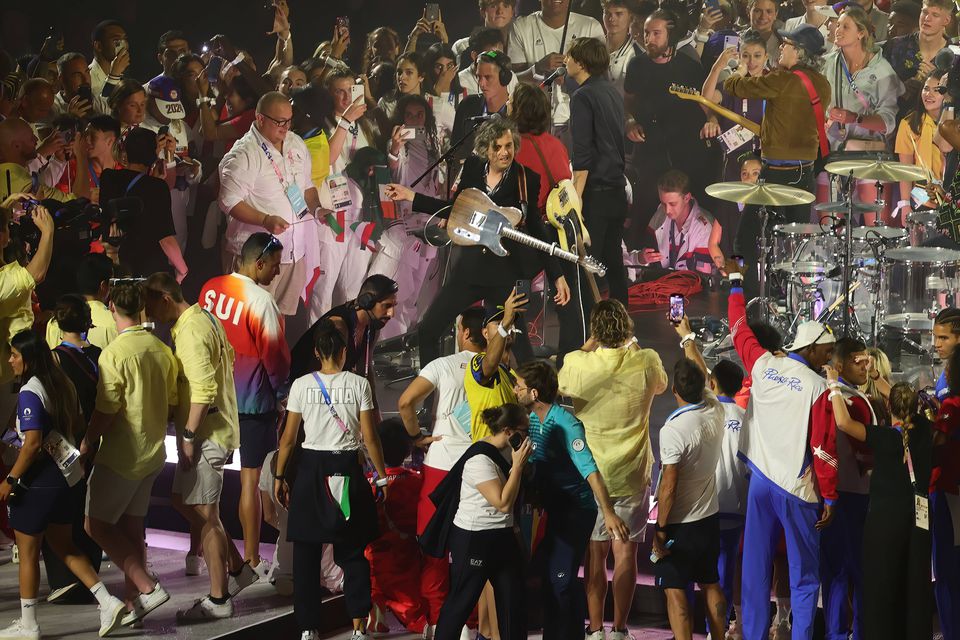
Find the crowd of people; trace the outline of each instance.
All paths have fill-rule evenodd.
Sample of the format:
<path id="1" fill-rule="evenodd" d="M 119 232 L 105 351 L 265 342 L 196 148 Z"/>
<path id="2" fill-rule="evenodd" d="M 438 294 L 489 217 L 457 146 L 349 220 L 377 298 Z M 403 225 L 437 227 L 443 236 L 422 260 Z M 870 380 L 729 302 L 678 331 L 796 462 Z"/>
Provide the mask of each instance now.
<path id="1" fill-rule="evenodd" d="M 480 22 L 469 34 L 449 34 L 438 5 L 427 4 L 404 40 L 392 26 L 377 27 L 357 48 L 345 15 L 305 61 L 295 62 L 290 7 L 274 0 L 274 58 L 264 65 L 224 34 L 196 43 L 178 30 L 159 35 L 154 78 L 130 78 L 131 44 L 121 21 L 99 22 L 86 53 L 66 51 L 53 33 L 37 53 L 0 59 L 0 426 L 3 438 L 0 528 L 16 543 L 21 615 L 0 640 L 37 640 L 42 558 L 51 601 L 97 601 L 100 637 L 141 622 L 171 597 L 147 563 L 145 524 L 154 485 L 166 462 L 165 438 L 175 436 L 177 455 L 171 502 L 191 533 L 185 575 L 207 574 L 209 593 L 176 615 L 182 625 L 232 617 L 240 591 L 262 580 L 291 597 L 303 640 L 320 638 L 323 590 L 342 591 L 356 640 L 387 630 L 386 612 L 426 640 L 525 639 L 531 605 L 542 611 L 543 639 L 627 640 L 641 545 L 650 542 L 655 585 L 664 591 L 671 630 L 681 640 L 694 634 L 693 584 L 702 591 L 710 638 L 811 638 L 821 602 L 827 638 L 931 638 L 936 618 L 944 639 L 960 639 L 960 348 L 960 310 L 945 307 L 933 320 L 932 340 L 946 368 L 934 392 L 894 382 L 885 354 L 812 319 L 787 337 L 768 324 L 747 322 L 745 291 L 755 291 L 762 217 L 758 206 L 715 201 L 705 187 L 720 181 L 790 185 L 831 202 L 841 186 L 820 165 L 830 153 L 887 152 L 926 171 L 925 182 L 856 183 L 857 199 L 878 204 L 861 222 L 902 227 L 915 212 L 933 212 L 943 233 L 930 242 L 959 249 L 957 156 L 960 77 L 949 46 L 958 26 L 949 0 L 838 3 L 707 0 L 702 7 L 673 1 L 478 0 Z M 666 319 L 648 314 L 634 327 L 630 287 L 680 270 L 729 287 L 728 318 L 737 358 L 707 366 L 687 317 L 671 318 L 680 342 L 671 374 L 643 336 Z M 380 340 L 408 334 L 419 347 L 418 370 L 394 408 L 379 398 L 374 353 Z M 531 340 L 535 285 L 560 320 L 555 359 L 537 358 Z M 225 464 L 239 455 L 241 491 L 237 505 L 221 504 Z M 677 407 L 660 427 L 649 424 L 653 398 L 670 389 Z M 502 218 L 526 237 L 579 253 L 580 266 L 500 228 Z M 124 574 L 122 590 L 112 595 L 98 575 L 105 556 Z M 240 551 L 224 528 L 220 509 L 237 509 L 244 540 Z M 276 556 L 261 557 L 261 522 L 278 529 Z M 810 205 L 782 209 L 782 222 L 818 222 Z M 600 286 L 586 268 L 584 250 L 606 266 Z"/>

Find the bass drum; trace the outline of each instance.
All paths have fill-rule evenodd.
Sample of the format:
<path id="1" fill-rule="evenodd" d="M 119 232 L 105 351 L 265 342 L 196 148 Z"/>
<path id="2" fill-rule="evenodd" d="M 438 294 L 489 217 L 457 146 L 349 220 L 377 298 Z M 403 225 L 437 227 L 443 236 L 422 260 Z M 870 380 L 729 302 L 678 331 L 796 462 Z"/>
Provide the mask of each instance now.
<path id="1" fill-rule="evenodd" d="M 907 216 L 907 229 L 909 233 L 909 242 L 910 246 L 918 247 L 922 246 L 928 241 L 939 236 L 940 232 L 937 226 L 937 211 L 914 211 Z"/>
<path id="2" fill-rule="evenodd" d="M 882 296 L 884 311 L 882 322 L 885 327 L 905 332 L 932 332 L 933 318 L 940 309 L 960 306 L 960 251 L 935 247 L 906 247 L 888 250 L 885 254 L 883 268 L 885 272 Z"/>
<path id="3" fill-rule="evenodd" d="M 773 233 L 773 250 L 771 262 L 775 271 L 790 279 L 794 279 L 807 284 L 823 279 L 836 264 L 838 246 L 837 238 L 822 228 L 819 224 L 799 223 L 775 225 Z"/>

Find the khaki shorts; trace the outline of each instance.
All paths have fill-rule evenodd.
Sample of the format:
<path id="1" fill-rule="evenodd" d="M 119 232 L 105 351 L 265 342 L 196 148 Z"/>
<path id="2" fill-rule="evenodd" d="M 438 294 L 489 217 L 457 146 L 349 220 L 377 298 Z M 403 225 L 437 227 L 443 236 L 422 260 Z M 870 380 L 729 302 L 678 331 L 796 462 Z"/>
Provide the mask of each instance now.
<path id="1" fill-rule="evenodd" d="M 274 297 L 281 313 L 286 316 L 296 315 L 299 301 L 304 293 L 307 282 L 306 268 L 304 258 L 292 263 L 280 263 L 279 268 L 279 273 L 268 286 L 262 287 Z M 240 264 L 239 256 L 234 255 L 232 262 L 232 271 L 238 271 Z"/>
<path id="2" fill-rule="evenodd" d="M 109 524 L 116 524 L 122 516 L 145 517 L 149 509 L 151 493 L 154 482 L 160 470 L 140 480 L 131 480 L 117 473 L 108 467 L 95 464 L 88 481 L 85 511 L 87 516 Z"/>
<path id="3" fill-rule="evenodd" d="M 178 464 L 175 471 L 171 493 L 180 495 L 184 505 L 207 505 L 219 502 L 223 484 L 223 470 L 225 463 L 231 452 L 212 441 L 208 439 L 200 442 L 195 454 L 195 465 L 185 470 L 182 465 Z"/>
<path id="4" fill-rule="evenodd" d="M 649 514 L 650 492 L 649 487 L 641 494 L 626 497 L 612 498 L 615 513 L 623 520 L 629 529 L 631 542 L 643 542 Z M 591 541 L 611 541 L 610 536 L 606 529 L 602 512 L 598 512 L 597 518 L 594 529 L 591 535 Z"/>

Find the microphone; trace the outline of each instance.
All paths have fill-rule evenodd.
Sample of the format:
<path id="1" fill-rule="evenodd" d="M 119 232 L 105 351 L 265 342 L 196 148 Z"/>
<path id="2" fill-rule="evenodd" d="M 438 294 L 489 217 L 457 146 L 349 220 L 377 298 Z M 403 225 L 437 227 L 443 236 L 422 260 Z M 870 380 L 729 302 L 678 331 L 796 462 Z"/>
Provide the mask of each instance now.
<path id="1" fill-rule="evenodd" d="M 540 89 L 550 85 L 557 79 L 566 75 L 567 71 L 565 66 L 561 66 L 556 69 L 542 81 L 539 85 Z"/>
<path id="2" fill-rule="evenodd" d="M 949 71 L 953 65 L 955 54 L 947 47 L 946 47 L 938 51 L 933 60 L 933 64 L 938 70 L 945 71 Z"/>
<path id="3" fill-rule="evenodd" d="M 732 70 L 736 70 L 739 66 L 740 63 L 738 58 L 734 58 L 730 60 L 729 60 L 727 64 L 728 67 Z"/>

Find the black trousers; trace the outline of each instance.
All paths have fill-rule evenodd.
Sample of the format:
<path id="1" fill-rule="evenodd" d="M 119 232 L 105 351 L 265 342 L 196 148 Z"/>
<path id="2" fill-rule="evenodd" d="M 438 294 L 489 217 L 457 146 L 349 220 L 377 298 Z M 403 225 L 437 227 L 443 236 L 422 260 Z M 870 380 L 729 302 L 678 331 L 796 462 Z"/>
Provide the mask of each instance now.
<path id="1" fill-rule="evenodd" d="M 864 636 L 870 640 L 925 640 L 932 637 L 933 593 L 931 582 L 931 532 L 915 527 L 912 505 L 908 503 L 898 509 L 891 506 L 880 506 L 873 500 L 865 522 L 863 550 Z"/>
<path id="2" fill-rule="evenodd" d="M 626 194 L 622 188 L 599 190 L 585 190 L 583 196 L 583 205 L 584 219 L 591 238 L 591 245 L 587 252 L 606 266 L 606 276 L 610 297 L 619 300 L 626 306 L 628 303 L 627 278 L 623 260 L 622 246 L 624 230 L 624 224 L 627 214 Z"/>
<path id="3" fill-rule="evenodd" d="M 545 535 L 538 548 L 541 565 L 543 605 L 543 640 L 580 640 L 584 634 L 584 620 L 586 616 L 586 598 L 583 585 L 577 578 L 597 516 L 597 509 L 588 510 L 559 505 L 547 505 L 547 523 Z"/>
<path id="4" fill-rule="evenodd" d="M 450 529 L 449 548 L 452 559 L 449 594 L 441 609 L 435 634 L 435 640 L 458 640 L 463 626 L 467 621 L 481 594 L 485 584 L 489 581 L 494 591 L 498 622 L 501 640 L 523 640 L 527 638 L 523 556 L 516 536 L 512 528 L 483 531 L 466 531 L 454 526 Z"/>
<path id="5" fill-rule="evenodd" d="M 565 305 L 556 307 L 559 324 L 559 333 L 557 351 L 557 368 L 562 367 L 564 355 L 580 348 L 589 336 L 589 318 L 594 302 L 592 292 L 586 272 L 575 263 L 560 260 L 560 266 L 571 293 L 570 301 Z M 558 230 L 547 224 L 548 241 L 559 243 Z M 576 253 L 574 236 L 568 226 L 567 236 L 570 251 Z"/>
<path id="6" fill-rule="evenodd" d="M 749 266 L 748 273 L 744 274 L 744 284 L 749 297 L 758 294 L 758 271 L 759 243 L 762 229 L 759 207 L 752 205 L 744 209 L 734 242 L 734 253 L 744 257 Z M 816 178 L 812 163 L 803 166 L 779 167 L 764 165 L 760 176 L 768 183 L 790 186 L 814 193 L 816 187 L 815 182 Z M 811 204 L 768 208 L 767 237 L 769 245 L 773 236 L 773 227 L 779 224 L 796 223 L 808 223 L 810 219 Z M 773 257 L 768 254 L 768 260 Z"/>
<path id="7" fill-rule="evenodd" d="M 490 306 L 502 305 L 512 290 L 514 284 L 489 286 L 452 281 L 444 284 L 424 315 L 418 326 L 418 334 L 421 368 L 441 355 L 441 340 L 459 315 L 466 309 L 481 300 Z M 522 363 L 533 359 L 533 351 L 530 343 L 525 319 L 522 314 L 516 318 L 515 325 L 521 333 L 517 335 L 512 350 L 518 362 Z M 526 313 L 536 315 L 529 303 Z"/>
<path id="8" fill-rule="evenodd" d="M 322 599 L 321 564 L 323 545 L 318 543 L 293 542 L 294 582 L 294 600 L 295 614 L 299 628 L 303 631 L 320 629 L 322 620 L 320 603 Z M 343 570 L 345 607 L 348 615 L 351 619 L 367 617 L 372 607 L 370 566 L 364 554 L 365 545 L 361 546 L 351 542 L 333 543 L 334 561 Z"/>
<path id="9" fill-rule="evenodd" d="M 102 562 L 102 550 L 87 534 L 84 529 L 84 508 L 86 492 L 86 480 L 82 479 L 72 490 L 72 498 L 75 502 L 75 512 L 72 527 L 72 539 L 78 550 L 88 558 L 95 572 L 99 573 Z M 46 571 L 48 584 L 51 591 L 80 581 L 69 569 L 63 561 L 52 549 L 45 538 L 42 544 L 42 555 Z M 92 598 L 85 588 L 79 597 L 85 602 Z"/>

